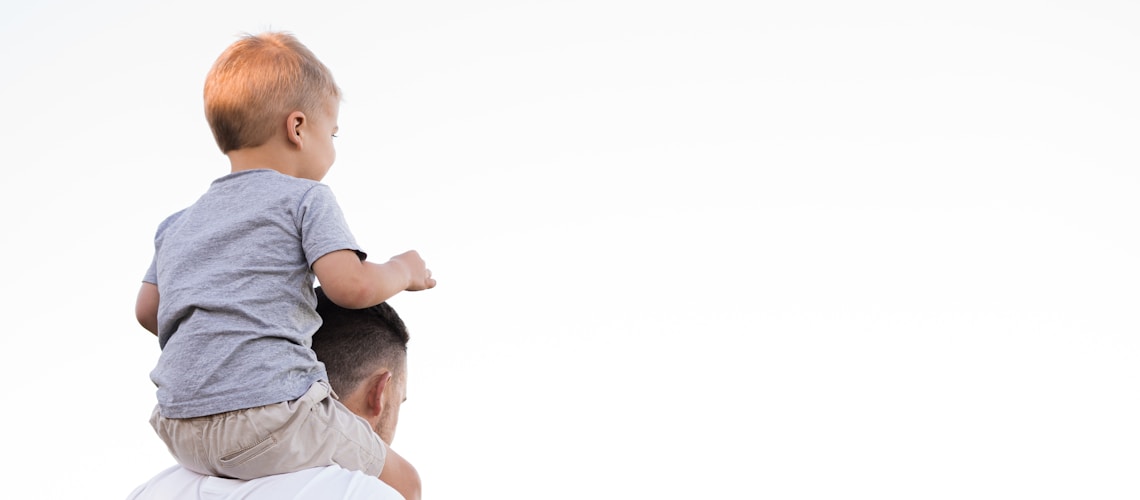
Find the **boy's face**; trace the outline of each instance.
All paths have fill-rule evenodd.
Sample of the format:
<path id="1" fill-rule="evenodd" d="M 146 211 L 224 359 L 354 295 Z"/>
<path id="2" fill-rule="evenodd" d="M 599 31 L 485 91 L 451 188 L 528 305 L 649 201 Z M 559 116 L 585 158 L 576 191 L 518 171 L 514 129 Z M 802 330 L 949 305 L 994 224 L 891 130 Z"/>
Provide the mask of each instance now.
<path id="1" fill-rule="evenodd" d="M 305 155 L 305 161 L 299 177 L 320 181 L 328 172 L 335 160 L 336 154 L 333 139 L 338 129 L 339 99 L 329 97 L 322 108 L 308 116 L 310 135 L 305 140 L 303 151 Z"/>

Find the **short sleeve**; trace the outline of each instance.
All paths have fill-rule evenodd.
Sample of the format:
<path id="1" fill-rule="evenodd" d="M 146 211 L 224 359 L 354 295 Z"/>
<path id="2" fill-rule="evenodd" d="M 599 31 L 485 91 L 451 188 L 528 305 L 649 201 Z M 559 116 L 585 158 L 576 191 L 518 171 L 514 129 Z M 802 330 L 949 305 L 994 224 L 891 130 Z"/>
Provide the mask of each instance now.
<path id="1" fill-rule="evenodd" d="M 363 261 L 367 255 L 360 249 L 355 240 L 331 189 L 321 183 L 309 190 L 302 199 L 298 212 L 301 240 L 307 263 L 311 267 L 315 261 L 329 253 L 340 250 L 353 250 Z"/>
<path id="2" fill-rule="evenodd" d="M 142 281 L 146 283 L 158 284 L 157 271 L 157 256 L 162 243 L 163 237 L 168 227 L 186 211 L 182 210 L 171 215 L 161 222 L 156 231 L 154 242 L 154 253 L 151 261 Z"/>
<path id="3" fill-rule="evenodd" d="M 157 284 L 157 279 L 156 262 L 153 257 L 149 266 L 142 280 L 144 283 Z"/>

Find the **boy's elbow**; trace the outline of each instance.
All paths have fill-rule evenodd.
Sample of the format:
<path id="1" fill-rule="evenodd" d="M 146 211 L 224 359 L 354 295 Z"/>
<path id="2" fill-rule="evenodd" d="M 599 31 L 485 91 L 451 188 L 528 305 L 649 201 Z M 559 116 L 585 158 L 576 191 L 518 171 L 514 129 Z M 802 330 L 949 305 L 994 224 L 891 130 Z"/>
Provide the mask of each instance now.
<path id="1" fill-rule="evenodd" d="M 157 320 L 149 320 L 145 318 L 139 317 L 138 320 L 139 324 L 151 333 L 157 336 Z"/>
<path id="2" fill-rule="evenodd" d="M 157 335 L 157 315 L 148 313 L 137 308 L 136 309 L 136 319 L 141 326 L 153 334 Z"/>
<path id="3" fill-rule="evenodd" d="M 158 320 L 157 316 L 159 303 L 159 296 L 157 287 L 152 284 L 144 283 L 140 289 L 136 302 L 135 313 L 136 319 L 140 325 L 153 334 L 157 335 L 158 325 Z"/>
<path id="4" fill-rule="evenodd" d="M 360 309 L 372 306 L 373 292 L 363 281 L 354 281 L 352 282 L 344 282 L 338 283 L 332 287 L 322 285 L 322 288 L 329 299 L 338 306 L 348 309 Z"/>

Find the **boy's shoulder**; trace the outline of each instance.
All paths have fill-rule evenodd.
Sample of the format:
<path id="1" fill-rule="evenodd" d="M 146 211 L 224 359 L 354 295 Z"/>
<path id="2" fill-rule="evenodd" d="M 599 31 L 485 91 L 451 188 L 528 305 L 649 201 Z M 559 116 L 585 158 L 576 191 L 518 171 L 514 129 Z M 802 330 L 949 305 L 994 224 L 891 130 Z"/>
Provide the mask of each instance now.
<path id="1" fill-rule="evenodd" d="M 225 175 L 216 179 L 212 182 L 211 187 L 224 184 L 262 184 L 266 183 L 303 186 L 323 186 L 324 184 L 318 181 L 291 176 L 275 170 L 267 168 L 261 168 L 257 169 L 243 170 Z"/>
<path id="2" fill-rule="evenodd" d="M 158 235 L 162 233 L 179 219 L 190 207 L 186 207 L 173 213 L 169 215 L 159 223 L 157 230 Z"/>
<path id="3" fill-rule="evenodd" d="M 327 185 L 315 180 L 295 177 L 270 169 L 258 169 L 232 173 L 215 180 L 199 202 L 207 199 L 207 203 L 221 199 L 228 200 L 229 203 L 261 203 L 277 204 L 285 200 L 300 200 L 313 197 L 323 198 L 333 194 Z"/>
<path id="4" fill-rule="evenodd" d="M 319 203 L 335 203 L 335 196 L 327 185 L 317 181 L 290 176 L 271 169 L 257 169 L 231 173 L 215 179 L 204 193 L 192 204 L 169 215 L 159 224 L 157 233 L 161 234 L 189 213 L 193 213 L 195 218 L 209 216 L 204 214 L 215 214 L 239 202 L 244 205 L 275 204 L 283 200 L 293 200 L 299 202 L 304 199 L 323 200 Z"/>
<path id="5" fill-rule="evenodd" d="M 300 198 L 306 196 L 311 192 L 331 191 L 328 186 L 320 182 L 291 176 L 271 169 L 256 169 L 234 172 L 215 179 L 203 194 L 189 209 L 205 204 L 210 205 L 233 203 L 245 204 L 260 199 Z"/>

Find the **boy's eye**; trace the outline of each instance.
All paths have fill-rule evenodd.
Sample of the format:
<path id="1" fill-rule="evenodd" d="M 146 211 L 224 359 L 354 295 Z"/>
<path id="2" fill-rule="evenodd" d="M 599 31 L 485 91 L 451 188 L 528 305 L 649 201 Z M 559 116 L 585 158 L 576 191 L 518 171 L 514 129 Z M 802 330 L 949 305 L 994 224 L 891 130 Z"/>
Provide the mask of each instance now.
<path id="1" fill-rule="evenodd" d="M 331 134 L 332 138 L 336 138 L 339 136 L 336 134 L 332 134 L 332 136 Z"/>

